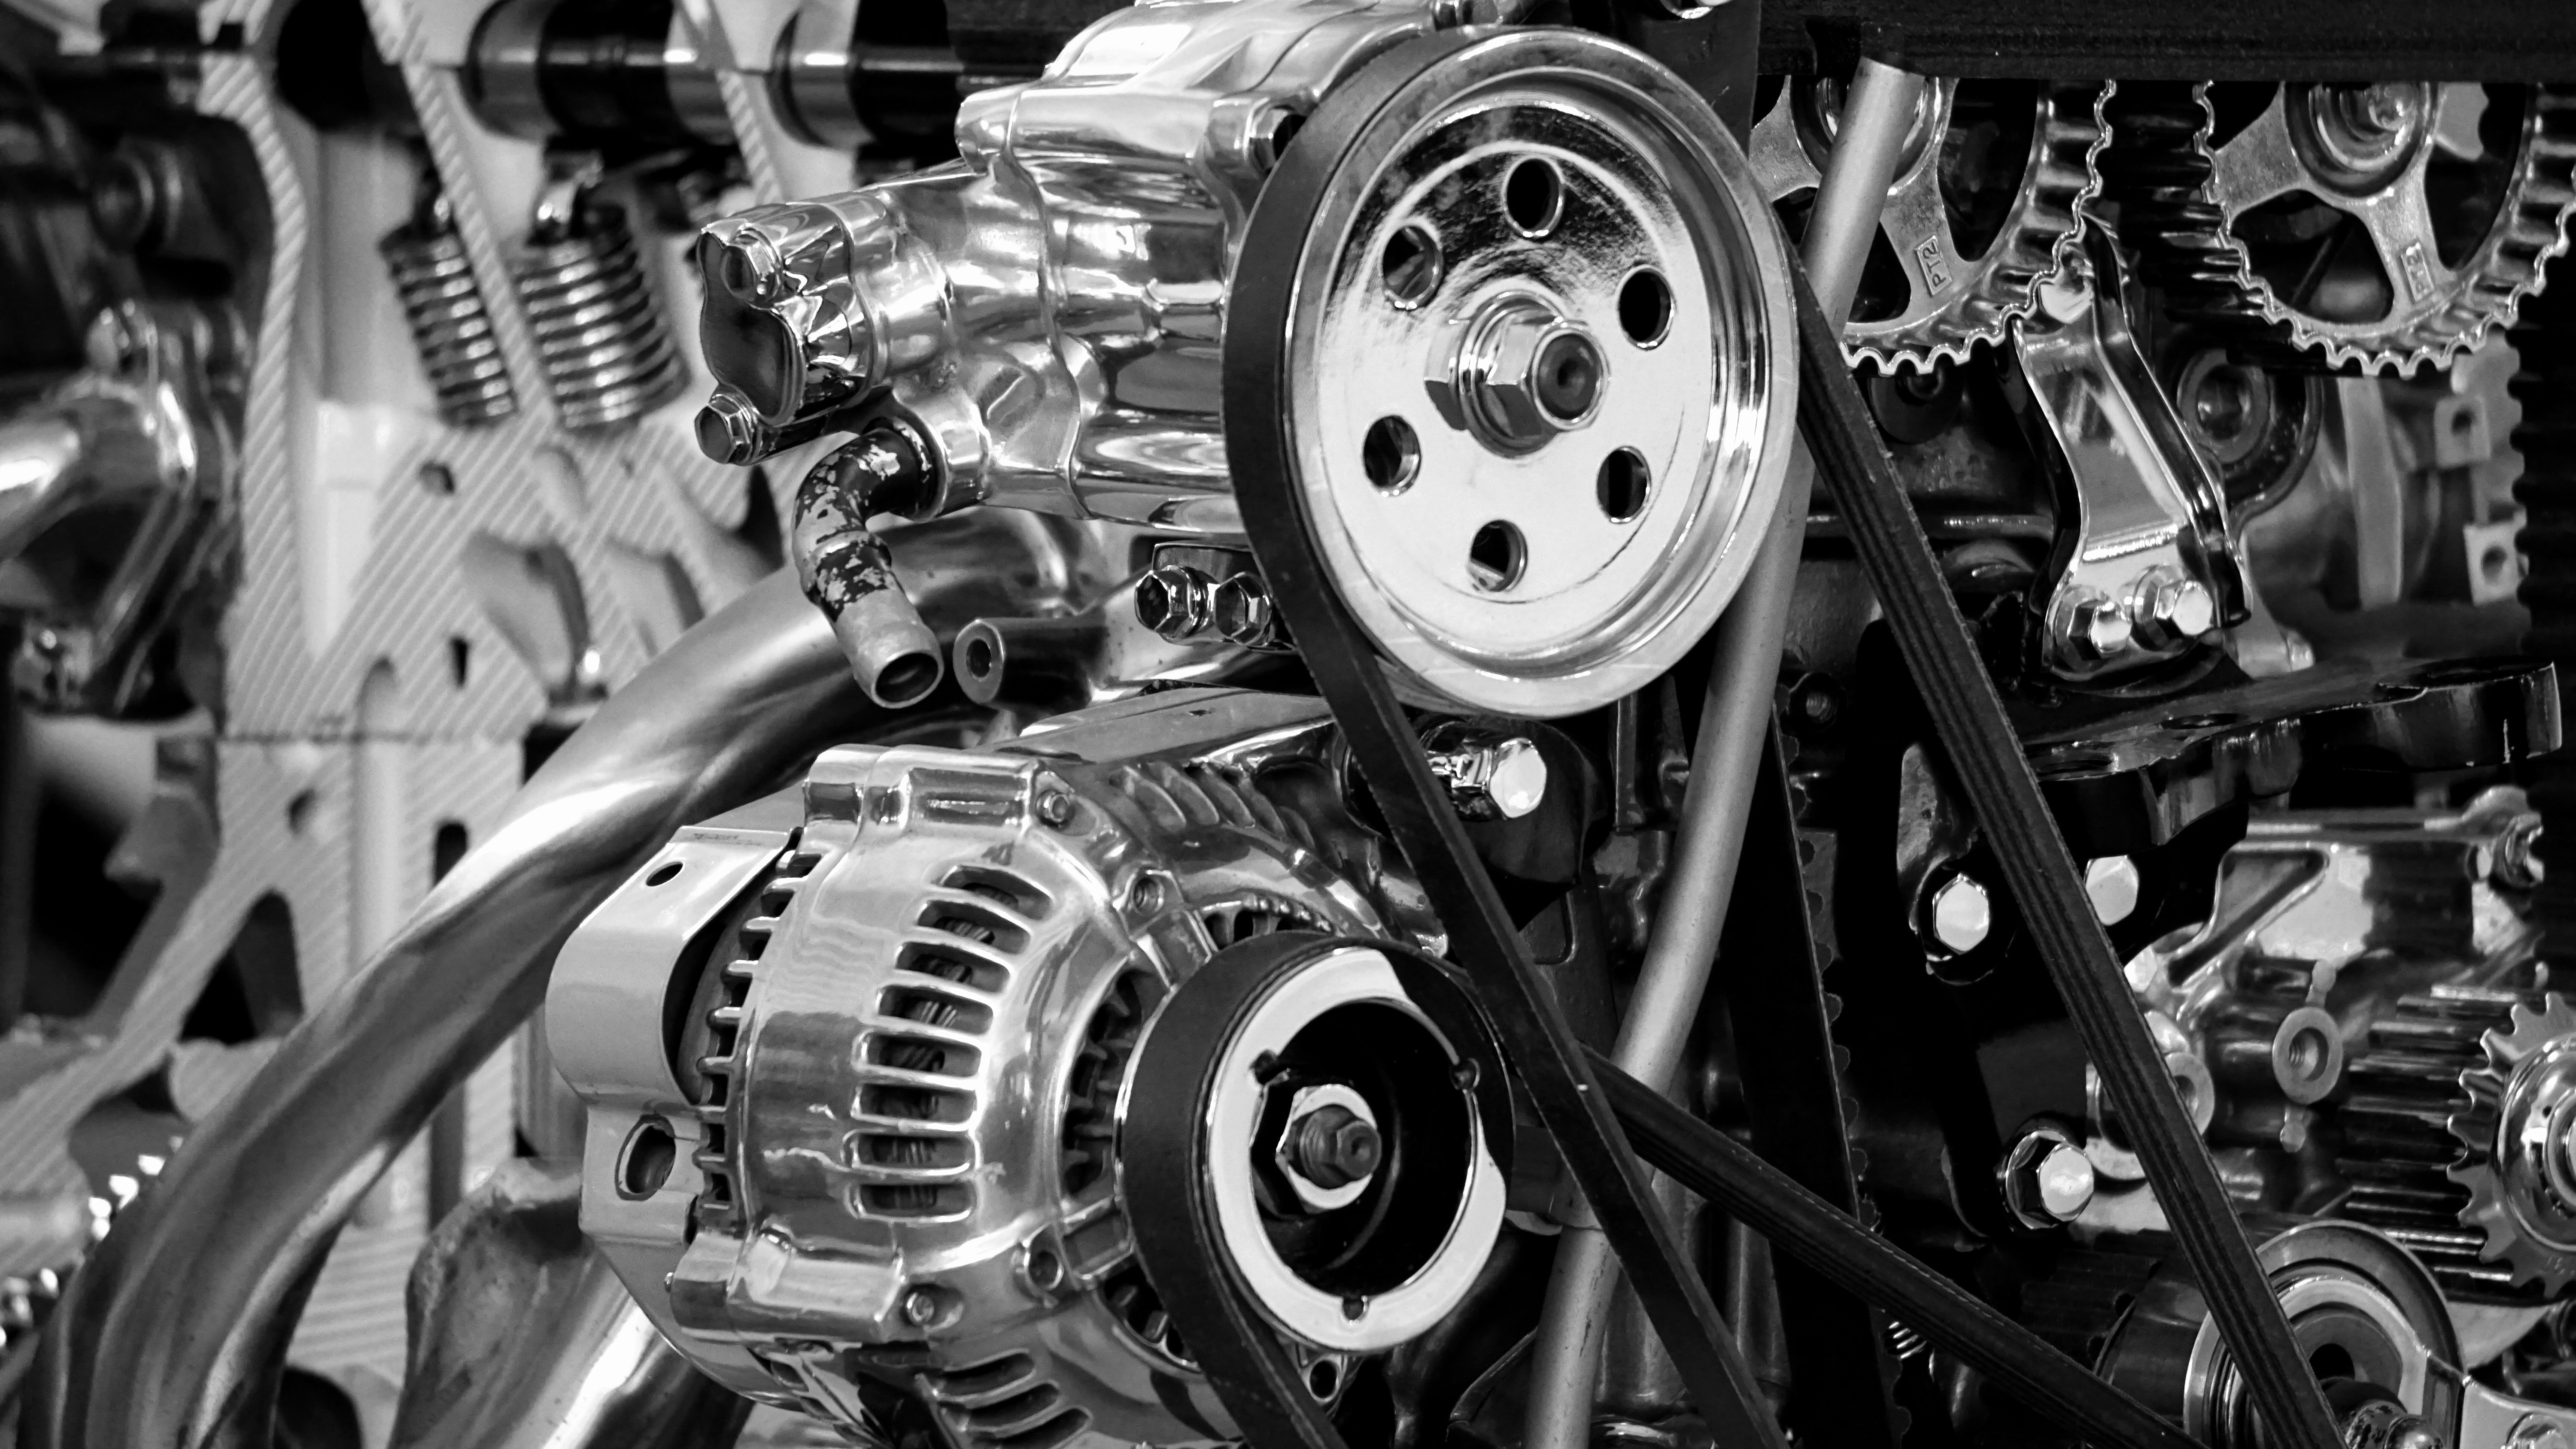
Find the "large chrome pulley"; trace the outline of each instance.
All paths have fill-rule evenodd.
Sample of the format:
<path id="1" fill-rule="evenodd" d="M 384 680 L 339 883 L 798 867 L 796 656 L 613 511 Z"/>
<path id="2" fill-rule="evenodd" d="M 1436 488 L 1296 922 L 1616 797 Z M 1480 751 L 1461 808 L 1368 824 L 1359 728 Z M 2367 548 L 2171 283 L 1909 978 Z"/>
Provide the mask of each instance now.
<path id="1" fill-rule="evenodd" d="M 1557 716 L 1602 705 L 1666 670 L 1710 624 L 1747 571 L 1786 466 L 1795 382 L 1787 252 L 1742 155 L 1704 102 L 1653 61 L 1591 35 L 1536 30 L 1410 41 L 1325 98 L 1268 184 L 1263 216 L 1294 213 L 1303 229 L 1250 231 L 1232 282 L 1226 380 L 1229 453 L 1238 469 L 1276 447 L 1303 498 L 1315 545 L 1346 607 L 1413 695 L 1472 708 Z"/>

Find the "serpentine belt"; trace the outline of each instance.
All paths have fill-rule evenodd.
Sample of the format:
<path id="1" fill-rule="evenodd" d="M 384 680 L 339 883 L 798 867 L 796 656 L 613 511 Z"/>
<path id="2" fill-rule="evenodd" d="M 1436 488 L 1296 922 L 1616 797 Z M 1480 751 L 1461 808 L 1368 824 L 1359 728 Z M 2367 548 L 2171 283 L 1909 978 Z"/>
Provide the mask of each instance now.
<path id="1" fill-rule="evenodd" d="M 1647 1176 L 1594 1063 L 1587 1061 L 1522 945 L 1370 644 L 1345 607 L 1315 546 L 1298 485 L 1287 408 L 1296 264 L 1316 211 L 1375 114 L 1409 81 L 1466 41 L 1438 33 L 1400 45 L 1336 91 L 1303 128 L 1260 194 L 1237 263 L 1223 347 L 1228 454 L 1249 537 L 1271 591 L 1392 833 L 1449 930 L 1453 955 L 1718 1443 L 1780 1447 L 1781 1432 L 1707 1291 L 1647 1191 Z M 2149 1169 L 2268 1422 L 2292 1424 L 2301 1449 L 2325 1449 L 2336 1441 L 2280 1311 L 2168 1086 L 1959 612 L 1801 272 L 1797 272 L 1805 430 L 1953 757 L 1984 812 L 2023 910 Z M 2017 1356 L 2028 1370 L 2016 1381 L 2042 1413 L 2075 1418 L 2096 1441 L 2165 1448 L 2179 1440 L 2145 1410 L 1818 1201 L 1788 1201 L 1776 1246 L 1835 1274 L 1826 1245 L 1878 1261 L 1842 1272 L 1852 1290 L 1883 1304 L 1901 1300 L 1918 1328 L 1994 1362 Z M 1151 1213 L 1173 1232 L 1139 1230 L 1166 1305 L 1250 1442 L 1264 1449 L 1340 1449 L 1341 1439 L 1306 1391 L 1296 1362 L 1232 1282 L 1225 1243 L 1207 1218 L 1163 1203 Z M 1205 1178 L 1186 1154 L 1165 1164 L 1186 1191 Z"/>

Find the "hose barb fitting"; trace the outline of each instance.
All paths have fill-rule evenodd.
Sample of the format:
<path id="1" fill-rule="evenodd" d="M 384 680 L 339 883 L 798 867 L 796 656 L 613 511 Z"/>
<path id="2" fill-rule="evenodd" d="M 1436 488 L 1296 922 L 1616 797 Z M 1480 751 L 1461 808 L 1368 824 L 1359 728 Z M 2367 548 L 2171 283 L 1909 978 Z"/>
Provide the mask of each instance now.
<path id="1" fill-rule="evenodd" d="M 935 691 L 944 675 L 943 650 L 894 575 L 885 545 L 867 524 L 872 515 L 889 512 L 909 514 L 929 495 L 930 470 L 923 447 L 898 423 L 877 423 L 809 471 L 798 491 L 793 549 L 799 580 L 806 597 L 825 614 L 859 684 L 877 705 L 891 709 L 914 705 Z"/>

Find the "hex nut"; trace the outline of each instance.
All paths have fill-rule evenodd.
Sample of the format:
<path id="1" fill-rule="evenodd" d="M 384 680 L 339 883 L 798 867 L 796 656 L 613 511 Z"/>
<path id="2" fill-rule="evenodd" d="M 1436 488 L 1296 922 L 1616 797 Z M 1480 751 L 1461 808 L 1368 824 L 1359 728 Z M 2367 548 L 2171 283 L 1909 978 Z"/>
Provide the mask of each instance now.
<path id="1" fill-rule="evenodd" d="M 2115 925 L 2129 918 L 2137 909 L 2141 887 L 2140 875 L 2134 860 L 2126 855 L 2096 857 L 2087 863 L 2084 884 L 2098 920 L 2105 925 Z"/>
<path id="2" fill-rule="evenodd" d="M 1929 907 L 1929 933 L 1934 944 L 1952 954 L 1966 954 L 1983 944 L 1992 932 L 1993 916 L 1990 898 L 1982 884 L 1967 874 L 1954 875 L 1934 890 Z"/>
<path id="3" fill-rule="evenodd" d="M 2007 1207 L 2021 1225 L 2038 1230 L 2054 1227 L 2077 1218 L 2090 1202 L 2096 1189 L 2094 1168 L 2085 1153 L 2065 1133 L 2054 1128 L 2043 1128 L 2026 1133 L 2012 1148 L 1998 1174 Z"/>

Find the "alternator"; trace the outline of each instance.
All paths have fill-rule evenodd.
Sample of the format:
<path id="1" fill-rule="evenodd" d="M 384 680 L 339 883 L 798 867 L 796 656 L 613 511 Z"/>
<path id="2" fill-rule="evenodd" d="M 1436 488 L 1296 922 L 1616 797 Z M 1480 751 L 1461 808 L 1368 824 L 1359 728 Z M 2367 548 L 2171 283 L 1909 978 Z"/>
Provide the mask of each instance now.
<path id="1" fill-rule="evenodd" d="M 1319 768 L 1329 730 L 1314 700 L 1184 690 L 1059 721 L 1006 753 L 854 745 L 825 753 L 797 791 L 681 833 L 586 922 L 561 953 L 546 1014 L 558 1066 L 590 1104 L 582 1222 L 674 1344 L 735 1389 L 863 1431 L 911 1389 L 962 1446 L 1104 1446 L 1222 1440 L 1229 1422 L 1136 1264 L 1116 1151 L 1128 1057 L 1165 994 L 1226 944 L 1285 928 L 1384 940 L 1378 909 L 1323 862 L 1307 820 L 1276 808 L 1256 777 Z M 1432 1318 L 1452 1307 L 1494 1241 L 1498 1206 L 1415 1277 Z M 1342 1346 L 1310 1338 L 1322 1397 L 1339 1391 Z M 1340 1202 L 1365 1190 L 1365 1161 L 1330 1184 Z"/>

